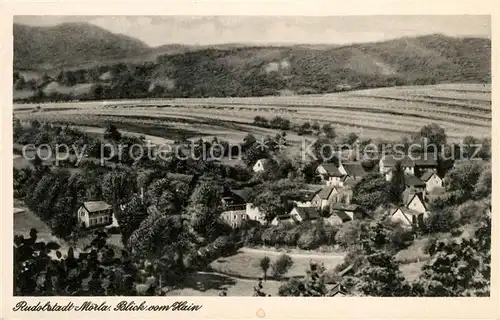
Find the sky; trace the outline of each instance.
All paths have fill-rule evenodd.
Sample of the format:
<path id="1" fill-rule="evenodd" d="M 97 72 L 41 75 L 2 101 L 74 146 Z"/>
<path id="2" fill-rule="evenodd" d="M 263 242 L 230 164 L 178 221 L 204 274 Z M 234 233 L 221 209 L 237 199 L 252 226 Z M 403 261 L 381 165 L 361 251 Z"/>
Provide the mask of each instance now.
<path id="1" fill-rule="evenodd" d="M 139 39 L 152 47 L 167 44 L 198 44 L 202 45 L 227 43 L 274 44 L 300 43 L 305 44 L 344 44 L 379 41 L 407 36 L 412 36 L 439 33 L 451 36 L 472 36 L 491 38 L 490 16 L 457 15 L 453 16 L 346 16 L 316 17 L 294 16 L 279 17 L 265 16 L 57 16 L 41 15 L 39 16 L 15 16 L 13 22 L 38 26 L 51 26 L 64 22 L 88 22 L 115 33 L 119 33 Z"/>

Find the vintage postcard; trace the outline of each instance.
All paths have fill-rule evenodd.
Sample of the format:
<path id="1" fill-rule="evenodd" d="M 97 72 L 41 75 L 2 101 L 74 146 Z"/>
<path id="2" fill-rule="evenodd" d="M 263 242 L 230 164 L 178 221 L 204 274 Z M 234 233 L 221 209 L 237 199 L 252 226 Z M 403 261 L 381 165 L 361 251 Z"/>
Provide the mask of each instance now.
<path id="1" fill-rule="evenodd" d="M 493 195 L 495 163 L 494 95 L 499 93 L 493 75 L 498 35 L 493 1 L 453 3 L 444 1 L 429 3 L 383 1 L 371 4 L 351 2 L 324 3 L 322 11 L 304 4 L 207 2 L 199 4 L 131 2 L 127 3 L 9 3 L 3 12 L 2 51 L 3 62 L 2 155 L 2 257 L 3 319 L 91 317 L 259 319 L 296 318 L 498 318 L 498 248 Z"/>

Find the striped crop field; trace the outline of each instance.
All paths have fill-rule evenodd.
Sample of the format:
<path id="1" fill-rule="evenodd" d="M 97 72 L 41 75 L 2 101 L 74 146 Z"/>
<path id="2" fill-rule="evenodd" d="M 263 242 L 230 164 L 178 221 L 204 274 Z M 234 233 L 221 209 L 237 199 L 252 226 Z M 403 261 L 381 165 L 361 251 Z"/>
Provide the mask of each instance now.
<path id="1" fill-rule="evenodd" d="M 56 103 L 40 104 L 40 109 L 33 104 L 14 104 L 14 114 L 23 121 L 33 120 L 69 123 L 76 125 L 96 127 L 108 122 L 118 124 L 126 130 L 166 138 L 171 138 L 181 131 L 190 138 L 216 135 L 227 139 L 240 141 L 245 134 L 250 132 L 257 135 L 276 134 L 276 130 L 257 127 L 252 124 L 255 116 L 262 116 L 268 119 L 278 116 L 288 119 L 293 123 L 301 124 L 305 121 L 316 122 L 320 124 L 331 123 L 339 134 L 357 132 L 362 138 L 399 140 L 403 136 L 412 134 L 425 125 L 435 123 L 444 128 L 450 140 L 459 140 L 468 135 L 479 137 L 491 137 L 491 85 L 475 84 L 440 84 L 442 85 L 381 88 L 318 95 L 276 96 L 268 97 L 177 99 L 157 99 Z M 288 137 L 293 141 L 301 138 L 291 132 Z"/>

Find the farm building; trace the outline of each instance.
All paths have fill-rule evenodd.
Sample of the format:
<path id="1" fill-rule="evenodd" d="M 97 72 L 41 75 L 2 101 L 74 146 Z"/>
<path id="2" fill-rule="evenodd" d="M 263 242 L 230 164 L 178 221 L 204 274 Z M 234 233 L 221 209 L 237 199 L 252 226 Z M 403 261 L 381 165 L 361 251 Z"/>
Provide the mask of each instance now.
<path id="1" fill-rule="evenodd" d="M 296 222 L 293 218 L 293 217 L 288 214 L 284 214 L 286 215 L 281 215 L 276 217 L 271 221 L 271 225 L 275 226 L 282 225 L 292 225 L 296 223 Z"/>
<path id="2" fill-rule="evenodd" d="M 333 215 L 337 215 L 343 223 L 344 222 L 368 218 L 369 216 L 363 208 L 356 204 L 352 204 L 334 203 L 332 207 L 333 214 L 327 219 L 333 220 L 330 222 L 337 220 L 337 217 L 332 217 Z"/>
<path id="3" fill-rule="evenodd" d="M 362 163 L 356 162 L 347 162 L 342 164 L 347 176 L 351 179 L 355 179 L 354 180 L 362 178 L 367 173 L 361 164 Z"/>
<path id="4" fill-rule="evenodd" d="M 300 192 L 298 196 L 292 199 L 295 206 L 302 207 L 309 207 L 313 206 L 311 201 L 315 194 L 319 192 L 323 189 L 324 185 L 309 185 L 304 189 L 300 190 Z"/>
<path id="5" fill-rule="evenodd" d="M 390 215 L 392 221 L 398 221 L 402 222 L 405 226 L 417 225 L 421 225 L 425 219 L 428 215 L 428 210 L 421 193 L 415 193 L 405 192 L 404 197 L 404 206 L 399 207 L 393 210 Z"/>
<path id="6" fill-rule="evenodd" d="M 402 156 L 386 155 L 382 157 L 379 161 L 379 169 L 380 173 L 386 175 L 386 179 L 390 181 L 390 173 L 395 166 L 398 161 L 401 165 L 405 173 L 418 176 L 421 174 L 421 170 L 433 169 L 437 169 L 437 164 L 436 155 L 425 153 L 427 154 L 410 156 L 408 155 Z"/>
<path id="7" fill-rule="evenodd" d="M 334 186 L 327 186 L 320 190 L 312 197 L 311 202 L 311 206 L 317 209 L 318 210 L 323 210 L 327 208 L 334 201 L 335 197 L 335 196 L 338 192 L 338 189 Z"/>
<path id="8" fill-rule="evenodd" d="M 331 186 L 343 186 L 349 183 L 349 181 L 354 180 L 356 181 L 362 178 L 366 173 L 366 172 L 361 163 L 357 162 L 348 162 L 344 163 L 340 163 L 336 165 L 332 163 L 324 164 L 319 165 L 316 170 L 316 173 L 326 185 Z"/>
<path id="9" fill-rule="evenodd" d="M 424 216 L 424 214 L 414 210 L 404 207 L 400 207 L 391 212 L 391 220 L 397 222 L 401 222 L 403 225 L 408 227 L 413 226 L 422 225 Z"/>
<path id="10" fill-rule="evenodd" d="M 411 193 L 420 193 L 425 199 L 425 194 L 426 188 L 427 186 L 425 182 L 413 175 L 409 174 L 405 174 L 405 179 L 404 179 L 406 190 Z"/>
<path id="11" fill-rule="evenodd" d="M 87 228 L 107 225 L 113 223 L 113 217 L 112 206 L 107 203 L 103 201 L 91 201 L 87 202 L 84 202 L 82 206 L 78 209 L 77 216 L 78 222 L 83 225 Z"/>
<path id="12" fill-rule="evenodd" d="M 432 192 L 434 189 L 439 188 L 443 186 L 443 180 L 438 174 L 435 170 L 429 170 L 425 172 L 424 172 L 420 178 L 426 185 L 426 192 Z"/>
<path id="13" fill-rule="evenodd" d="M 320 217 L 319 212 L 315 208 L 311 207 L 296 207 L 291 210 L 289 214 L 276 217 L 271 223 L 273 225 L 277 225 L 287 223 L 298 223 L 306 221 L 317 221 Z"/>
<path id="14" fill-rule="evenodd" d="M 342 177 L 343 177 L 347 174 L 346 173 L 342 166 L 337 167 L 336 165 L 332 163 L 327 163 L 329 164 L 322 164 L 317 167 L 316 172 L 325 184 L 329 186 L 335 186 L 340 185 Z"/>

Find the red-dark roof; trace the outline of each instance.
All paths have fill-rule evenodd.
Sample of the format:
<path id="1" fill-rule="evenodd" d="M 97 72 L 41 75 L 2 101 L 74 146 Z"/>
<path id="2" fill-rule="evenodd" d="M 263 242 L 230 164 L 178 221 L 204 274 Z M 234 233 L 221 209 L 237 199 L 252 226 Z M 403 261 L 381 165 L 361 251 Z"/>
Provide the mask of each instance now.
<path id="1" fill-rule="evenodd" d="M 425 154 L 401 155 L 387 155 L 382 158 L 384 162 L 384 166 L 389 167 L 393 167 L 399 161 L 403 167 L 427 166 L 433 167 L 437 165 L 437 155 L 433 153 L 423 153 Z"/>
<path id="2" fill-rule="evenodd" d="M 302 219 L 305 220 L 311 220 L 318 219 L 320 216 L 318 212 L 315 208 L 311 207 L 298 207 L 294 208 Z"/>
<path id="3" fill-rule="evenodd" d="M 340 203 L 336 203 L 331 207 L 335 210 L 348 211 L 354 211 L 361 208 L 359 205 L 355 204 L 348 204 Z"/>
<path id="4" fill-rule="evenodd" d="M 423 182 L 427 182 L 436 172 L 432 170 L 427 170 L 429 171 L 426 171 L 421 175 L 420 180 L 425 181 Z"/>
<path id="5" fill-rule="evenodd" d="M 344 168 L 347 174 L 347 175 L 355 177 L 360 177 L 364 175 L 366 173 L 363 167 L 360 163 L 353 162 L 351 163 L 343 163 L 342 165 Z"/>
<path id="6" fill-rule="evenodd" d="M 320 199 L 324 200 L 328 199 L 335 188 L 334 186 L 327 186 L 317 192 L 316 194 Z"/>
<path id="7" fill-rule="evenodd" d="M 89 201 L 83 203 L 84 206 L 88 212 L 96 212 L 108 210 L 112 208 L 113 207 L 104 201 Z"/>
<path id="8" fill-rule="evenodd" d="M 406 186 L 419 187 L 425 187 L 426 185 L 424 182 L 415 176 L 411 174 L 405 174 L 405 184 Z"/>
<path id="9" fill-rule="evenodd" d="M 423 197 L 422 197 L 421 193 L 404 193 L 404 203 L 406 207 L 410 204 L 414 197 L 418 197 L 421 202 L 424 206 L 425 209 L 426 207 Z"/>
<path id="10" fill-rule="evenodd" d="M 341 177 L 343 176 L 338 169 L 338 168 L 335 164 L 331 163 L 326 163 L 328 164 L 323 164 L 319 165 L 322 166 L 330 177 Z"/>

